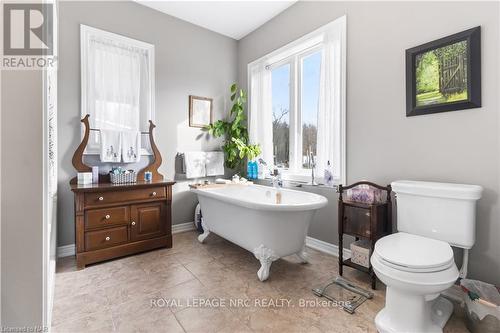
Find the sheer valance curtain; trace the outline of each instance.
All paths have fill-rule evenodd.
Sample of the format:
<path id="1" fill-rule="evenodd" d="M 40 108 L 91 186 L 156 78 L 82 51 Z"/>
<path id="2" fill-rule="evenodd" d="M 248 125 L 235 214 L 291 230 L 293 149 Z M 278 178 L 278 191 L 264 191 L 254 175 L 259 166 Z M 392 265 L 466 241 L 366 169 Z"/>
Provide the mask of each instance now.
<path id="1" fill-rule="evenodd" d="M 92 28 L 86 27 L 92 29 L 94 33 L 82 34 L 82 47 L 86 47 L 82 55 L 82 104 L 82 115 L 90 113 L 90 123 L 92 128 L 102 129 L 146 131 L 148 127 L 148 120 L 153 118 L 154 93 L 151 52 L 154 46 L 142 42 Z M 99 151 L 99 132 L 92 132 L 87 149 L 87 153 L 94 153 Z"/>
<path id="2" fill-rule="evenodd" d="M 268 68 L 270 64 L 280 58 L 280 54 L 285 55 L 281 58 L 289 57 L 291 52 L 299 53 L 312 46 L 320 44 L 322 56 L 320 76 L 320 84 L 318 114 L 317 152 L 316 175 L 322 177 L 328 161 L 333 165 L 334 178 L 337 183 L 345 183 L 345 90 L 346 70 L 345 63 L 346 17 L 344 16 L 308 35 L 292 43 L 249 65 L 249 131 L 250 141 L 255 144 L 260 144 L 262 148 L 262 158 L 269 163 L 273 163 L 273 158 L 271 72 Z M 304 49 L 299 49 L 302 44 Z"/>

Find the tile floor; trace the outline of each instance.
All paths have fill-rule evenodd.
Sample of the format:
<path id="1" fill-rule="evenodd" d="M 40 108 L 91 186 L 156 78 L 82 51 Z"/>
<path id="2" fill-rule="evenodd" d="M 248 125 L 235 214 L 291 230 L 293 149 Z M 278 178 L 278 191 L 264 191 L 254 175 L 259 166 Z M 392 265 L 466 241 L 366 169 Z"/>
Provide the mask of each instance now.
<path id="1" fill-rule="evenodd" d="M 317 299 L 311 292 L 312 287 L 325 282 L 337 275 L 337 258 L 309 249 L 310 264 L 302 265 L 293 257 L 278 260 L 272 264 L 270 278 L 265 282 L 260 282 L 255 275 L 260 265 L 251 253 L 213 234 L 201 245 L 197 240 L 195 231 L 174 235 L 174 248 L 163 249 L 89 266 L 77 272 L 74 257 L 64 258 L 58 262 L 53 315 L 53 332 L 296 332 L 377 332 L 372 321 L 384 302 L 384 289 L 376 291 L 374 299 L 366 301 L 353 316 L 338 308 L 314 306 L 306 308 L 300 306 L 302 300 L 313 301 Z M 444 330 L 449 333 L 467 332 L 463 322 L 462 311 L 458 308 Z M 369 277 L 364 274 L 346 267 L 344 276 L 359 285 L 369 288 Z M 280 307 L 280 303 L 270 304 L 263 303 L 283 299 L 291 305 Z M 250 304 L 229 304 L 239 299 Z M 218 301 L 222 306 L 216 307 Z"/>

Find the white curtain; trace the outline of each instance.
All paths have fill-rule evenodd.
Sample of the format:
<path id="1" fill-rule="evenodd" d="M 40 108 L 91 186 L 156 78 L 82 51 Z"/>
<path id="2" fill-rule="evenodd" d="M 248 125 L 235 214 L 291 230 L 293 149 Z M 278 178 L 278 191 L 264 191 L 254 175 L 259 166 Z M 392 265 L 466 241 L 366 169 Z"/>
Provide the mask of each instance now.
<path id="1" fill-rule="evenodd" d="M 325 36 L 321 65 L 318 117 L 317 150 L 317 172 L 319 176 L 323 176 L 324 169 L 329 161 L 333 169 L 334 179 L 340 179 L 340 173 L 342 166 L 340 165 L 341 157 L 341 153 L 339 150 L 341 137 L 340 126 L 341 120 L 339 111 L 341 107 L 340 87 L 341 81 L 341 49 L 340 44 L 339 31 L 333 31 Z"/>
<path id="2" fill-rule="evenodd" d="M 93 36 L 89 41 L 88 50 L 87 79 L 87 107 L 92 127 L 100 129 L 129 130 L 140 130 L 147 122 L 151 114 L 150 95 L 151 91 L 148 64 L 148 56 L 147 51 L 127 44 L 102 37 Z M 94 132 L 89 143 L 91 148 L 99 147 L 99 134 Z"/>
<path id="3" fill-rule="evenodd" d="M 271 71 L 265 68 L 263 61 L 250 68 L 250 83 L 249 120 L 249 133 L 250 143 L 260 145 L 262 150 L 261 156 L 268 165 L 274 164 L 273 147 L 272 118 L 272 106 Z"/>

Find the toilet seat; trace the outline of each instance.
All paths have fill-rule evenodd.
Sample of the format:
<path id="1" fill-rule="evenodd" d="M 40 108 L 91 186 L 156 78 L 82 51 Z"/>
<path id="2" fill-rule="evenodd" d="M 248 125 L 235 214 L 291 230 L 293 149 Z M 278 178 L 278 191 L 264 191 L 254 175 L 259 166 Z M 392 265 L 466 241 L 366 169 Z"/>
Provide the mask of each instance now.
<path id="1" fill-rule="evenodd" d="M 374 252 L 378 257 L 380 262 L 385 265 L 398 270 L 417 273 L 428 273 L 441 271 L 449 268 L 454 265 L 453 252 L 451 247 L 448 243 L 441 241 L 411 234 L 400 232 L 382 238 L 376 242 Z"/>

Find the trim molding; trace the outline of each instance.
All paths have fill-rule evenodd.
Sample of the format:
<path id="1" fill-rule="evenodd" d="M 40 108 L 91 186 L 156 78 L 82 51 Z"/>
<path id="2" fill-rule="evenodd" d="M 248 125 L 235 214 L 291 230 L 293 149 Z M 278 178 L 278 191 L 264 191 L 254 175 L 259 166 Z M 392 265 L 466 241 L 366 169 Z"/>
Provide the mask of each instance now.
<path id="1" fill-rule="evenodd" d="M 75 250 L 75 244 L 68 244 L 70 245 L 60 246 L 57 249 L 57 257 L 59 258 L 71 256 L 75 255 L 76 251 Z"/>
<path id="2" fill-rule="evenodd" d="M 74 256 L 76 252 L 75 249 L 75 244 L 68 244 L 70 245 L 59 246 L 57 249 L 57 257 L 59 258 L 71 256 Z M 188 231 L 195 230 L 194 222 L 188 222 L 184 223 L 172 225 L 172 234 L 175 234 Z"/>
<path id="3" fill-rule="evenodd" d="M 176 224 L 172 225 L 172 234 L 175 234 L 183 232 L 195 230 L 195 227 L 194 222 L 188 222 L 184 223 Z"/>
<path id="4" fill-rule="evenodd" d="M 337 245 L 330 243 L 317 239 L 307 236 L 306 239 L 306 246 L 324 253 L 332 255 L 338 257 L 339 255 L 339 249 Z M 348 258 L 352 255 L 350 249 L 343 248 L 343 252 L 345 257 Z"/>
<path id="5" fill-rule="evenodd" d="M 338 246 L 318 239 L 307 236 L 306 239 L 306 246 L 324 253 L 338 257 Z M 195 230 L 194 222 L 188 222 L 184 223 L 172 225 L 172 234 L 175 234 Z M 57 257 L 59 258 L 71 256 L 75 255 L 75 244 L 68 244 L 70 245 L 60 246 L 57 249 Z M 345 257 L 350 257 L 352 252 L 348 249 L 344 248 L 344 253 Z"/>

